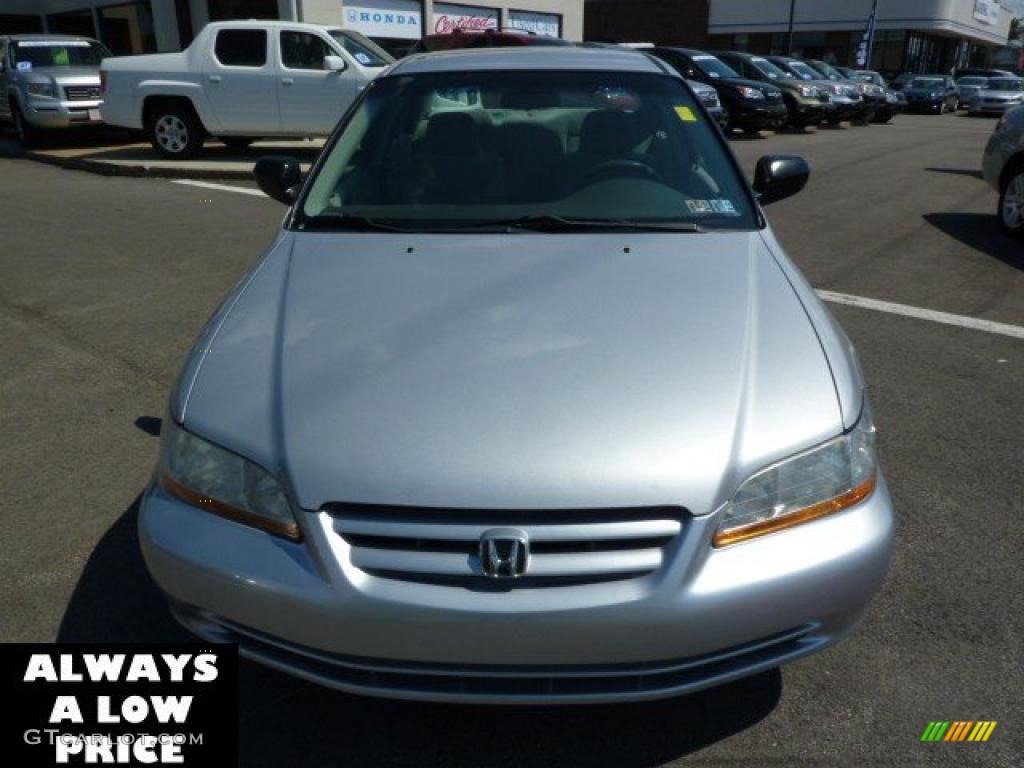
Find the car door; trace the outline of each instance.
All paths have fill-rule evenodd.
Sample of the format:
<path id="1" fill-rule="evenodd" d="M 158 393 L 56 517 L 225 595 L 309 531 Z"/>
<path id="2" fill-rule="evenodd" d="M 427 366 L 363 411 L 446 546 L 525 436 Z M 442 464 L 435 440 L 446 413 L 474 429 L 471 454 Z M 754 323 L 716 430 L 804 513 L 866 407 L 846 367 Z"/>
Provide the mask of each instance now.
<path id="1" fill-rule="evenodd" d="M 279 67 L 276 87 L 281 111 L 282 127 L 285 133 L 296 135 L 325 135 L 331 132 L 345 111 L 357 95 L 357 84 L 363 81 L 352 62 L 324 36 L 311 31 L 282 29 L 278 34 Z M 345 65 L 341 71 L 327 68 L 327 56 L 339 58 Z"/>
<path id="2" fill-rule="evenodd" d="M 271 41 L 268 31 L 263 28 L 228 27 L 217 30 L 211 56 L 208 61 L 203 84 L 214 112 L 225 133 L 239 135 L 275 135 L 281 132 L 280 110 L 274 85 L 275 65 L 269 49 Z"/>

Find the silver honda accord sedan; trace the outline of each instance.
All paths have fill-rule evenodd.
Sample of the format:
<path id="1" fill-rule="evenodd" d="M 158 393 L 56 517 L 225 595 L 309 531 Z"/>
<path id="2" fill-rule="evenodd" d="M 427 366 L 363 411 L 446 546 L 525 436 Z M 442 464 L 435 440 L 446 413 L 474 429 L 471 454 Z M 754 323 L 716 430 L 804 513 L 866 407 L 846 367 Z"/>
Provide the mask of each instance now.
<path id="1" fill-rule="evenodd" d="M 143 498 L 139 522 L 144 559 L 179 621 L 207 641 L 235 642 L 248 658 L 317 683 L 357 693 L 412 699 L 499 703 L 576 703 L 639 700 L 680 694 L 762 671 L 822 649 L 851 634 L 886 575 L 894 514 L 875 453 L 875 430 L 858 363 L 847 339 L 773 236 L 761 207 L 799 191 L 810 172 L 801 158 L 763 157 L 752 187 L 702 107 L 679 76 L 643 52 L 570 48 L 442 52 L 406 58 L 377 78 L 345 117 L 306 180 L 292 158 L 263 158 L 256 168 L 261 189 L 290 206 L 277 238 L 216 311 L 198 339 L 171 394 L 157 471 Z"/>

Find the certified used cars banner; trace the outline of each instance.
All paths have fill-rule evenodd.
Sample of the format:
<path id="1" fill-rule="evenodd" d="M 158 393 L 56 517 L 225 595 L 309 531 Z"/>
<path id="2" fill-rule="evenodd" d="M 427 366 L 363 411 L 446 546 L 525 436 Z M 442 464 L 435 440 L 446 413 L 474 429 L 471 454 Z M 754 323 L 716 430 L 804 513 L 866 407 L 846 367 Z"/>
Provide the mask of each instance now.
<path id="1" fill-rule="evenodd" d="M 176 645 L 0 644 L 0 685 L 5 695 L 2 750 L 3 764 L 28 768 L 59 765 L 147 765 L 230 766 L 238 763 L 238 725 L 237 648 L 229 645 Z"/>

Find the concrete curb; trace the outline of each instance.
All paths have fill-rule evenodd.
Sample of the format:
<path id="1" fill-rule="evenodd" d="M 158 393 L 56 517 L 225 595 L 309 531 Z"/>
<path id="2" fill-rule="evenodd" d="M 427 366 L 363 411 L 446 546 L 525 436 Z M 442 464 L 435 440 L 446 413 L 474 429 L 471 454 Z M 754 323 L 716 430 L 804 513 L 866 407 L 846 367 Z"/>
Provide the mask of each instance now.
<path id="1" fill-rule="evenodd" d="M 33 150 L 23 151 L 0 150 L 0 157 L 26 159 L 71 170 L 78 170 L 106 176 L 141 178 L 189 179 L 202 180 L 248 180 L 252 178 L 252 170 L 183 168 L 163 167 L 144 165 L 121 165 L 100 160 L 77 157 L 61 157 Z"/>

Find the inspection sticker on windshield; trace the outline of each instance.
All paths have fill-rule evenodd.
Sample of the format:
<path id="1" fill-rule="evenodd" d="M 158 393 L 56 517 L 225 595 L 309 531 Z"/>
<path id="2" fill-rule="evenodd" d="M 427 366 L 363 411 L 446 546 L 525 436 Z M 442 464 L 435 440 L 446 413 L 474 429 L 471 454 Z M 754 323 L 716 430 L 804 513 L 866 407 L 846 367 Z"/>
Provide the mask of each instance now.
<path id="1" fill-rule="evenodd" d="M 735 206 L 730 200 L 724 199 L 715 199 L 709 201 L 712 209 L 715 213 L 728 214 L 733 214 L 737 213 Z"/>
<path id="2" fill-rule="evenodd" d="M 697 118 L 692 109 L 688 106 L 675 106 L 674 110 L 679 117 L 684 122 L 697 122 Z"/>
<path id="3" fill-rule="evenodd" d="M 713 213 L 711 201 L 699 199 L 692 199 L 686 201 L 687 206 L 692 214 L 704 215 Z"/>
<path id="4" fill-rule="evenodd" d="M 372 58 L 365 53 L 361 52 L 356 52 L 354 55 L 355 57 L 361 64 L 368 65 L 372 63 Z"/>

